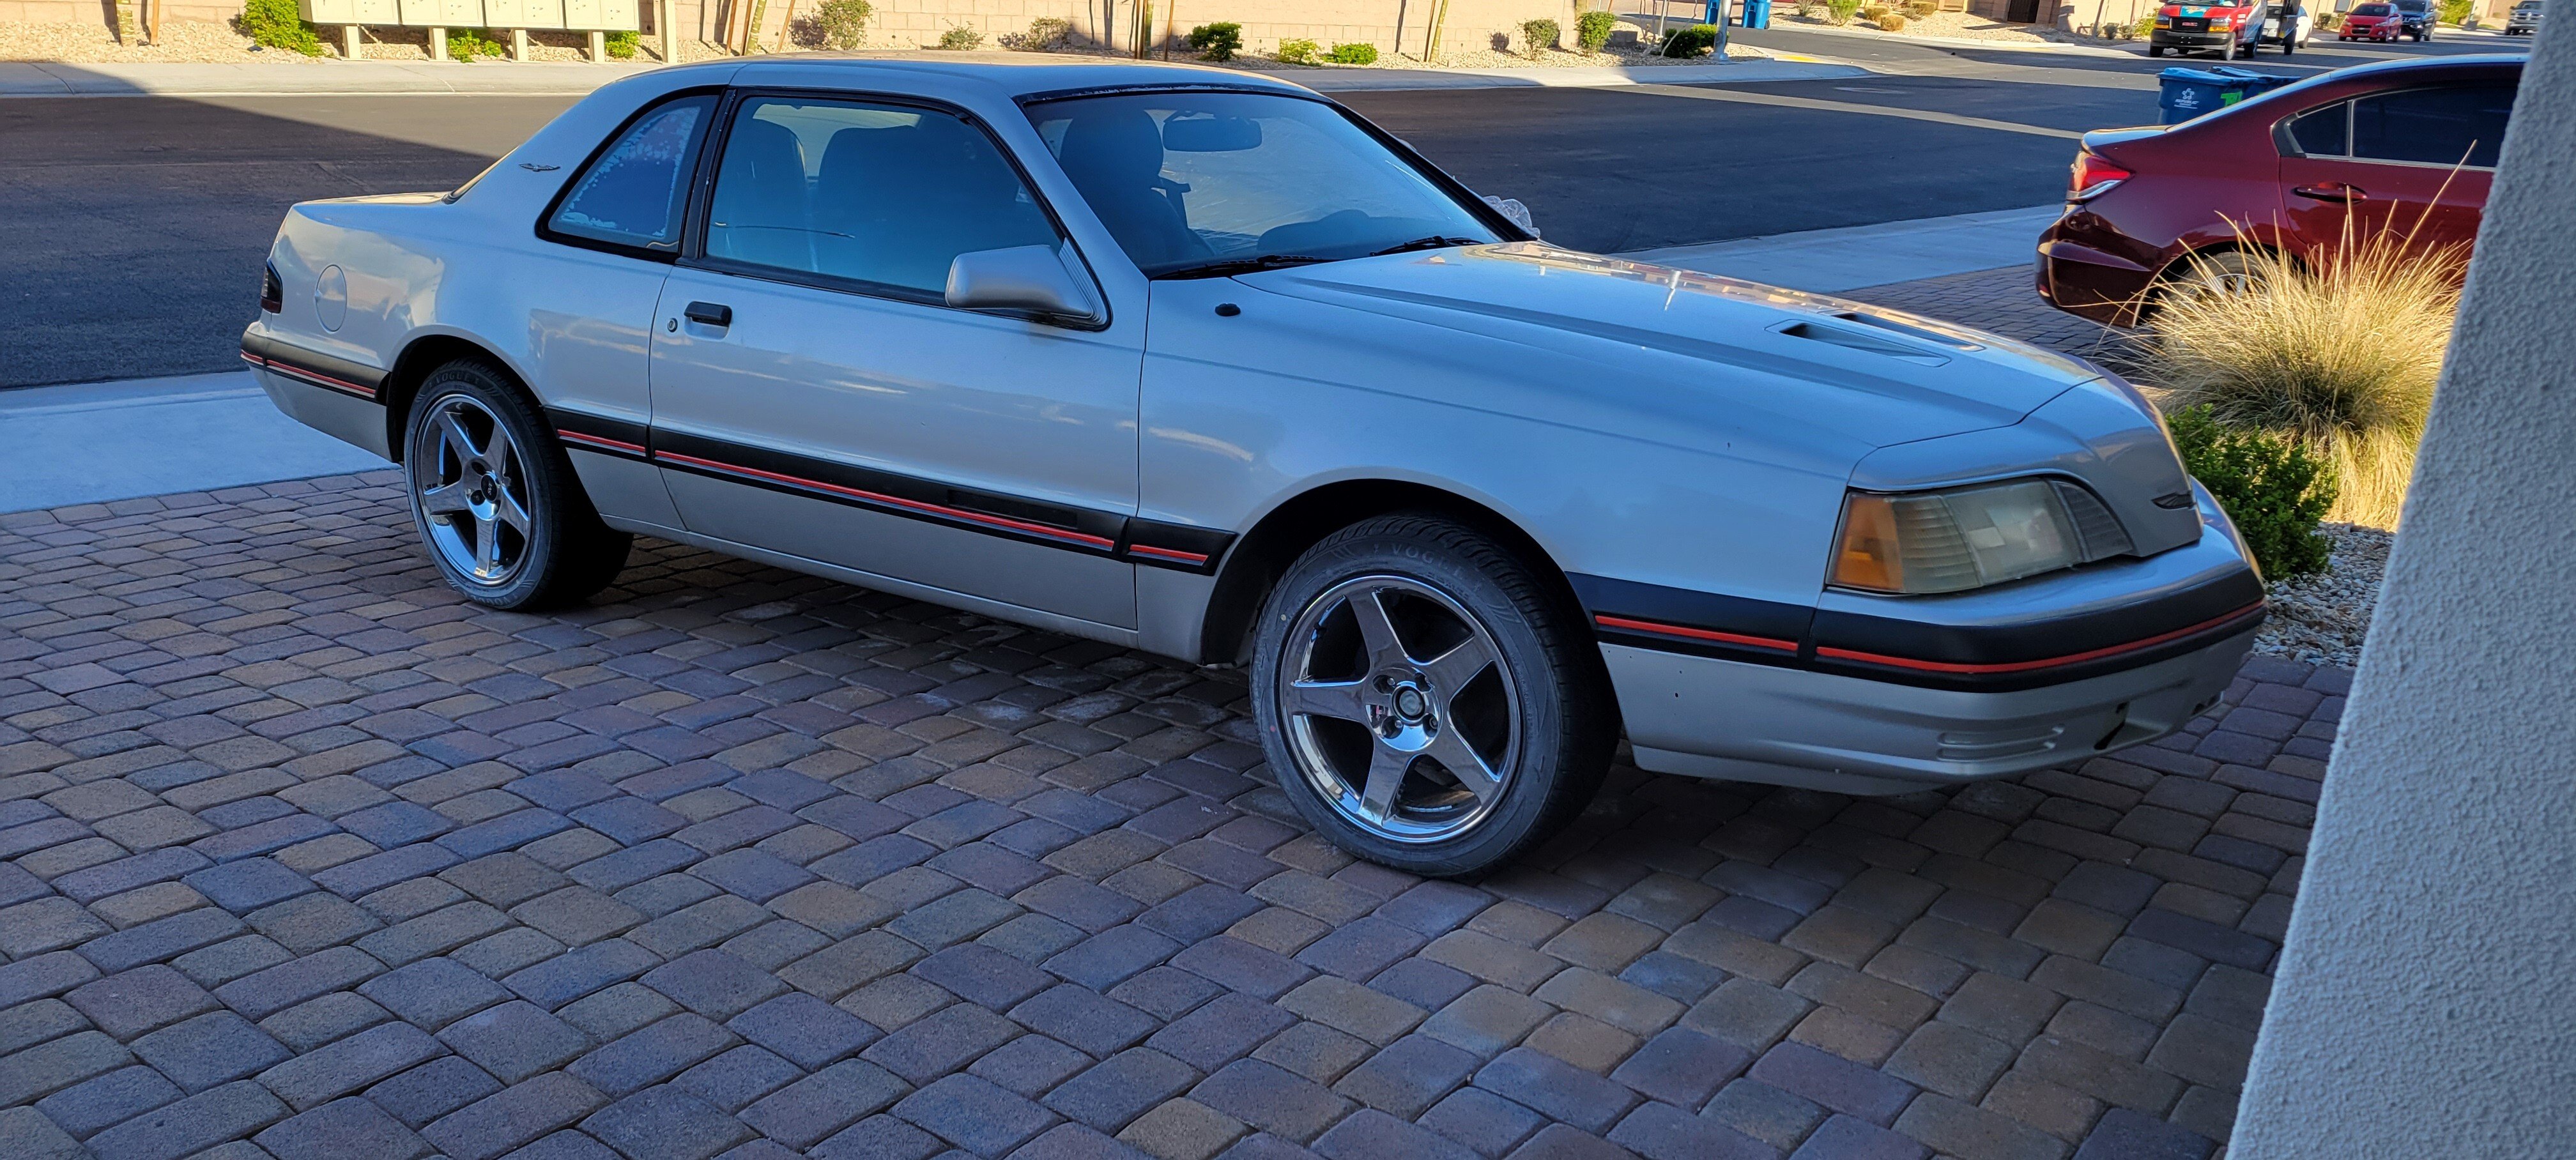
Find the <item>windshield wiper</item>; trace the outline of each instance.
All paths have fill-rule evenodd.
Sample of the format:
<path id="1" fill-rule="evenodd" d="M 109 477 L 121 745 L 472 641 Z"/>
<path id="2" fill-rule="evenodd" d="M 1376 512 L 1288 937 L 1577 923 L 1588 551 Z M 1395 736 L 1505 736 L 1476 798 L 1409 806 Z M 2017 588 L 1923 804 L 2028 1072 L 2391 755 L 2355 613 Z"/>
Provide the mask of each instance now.
<path id="1" fill-rule="evenodd" d="M 1433 235 L 1415 239 L 1372 251 L 1369 256 L 1382 256 L 1431 249 L 1486 244 L 1478 239 L 1451 236 Z"/>
<path id="2" fill-rule="evenodd" d="M 1184 279 L 1228 276 L 1326 262 L 1333 259 L 1307 255 L 1260 255 L 1252 257 L 1218 260 L 1170 270 L 1154 275 L 1157 279 Z"/>

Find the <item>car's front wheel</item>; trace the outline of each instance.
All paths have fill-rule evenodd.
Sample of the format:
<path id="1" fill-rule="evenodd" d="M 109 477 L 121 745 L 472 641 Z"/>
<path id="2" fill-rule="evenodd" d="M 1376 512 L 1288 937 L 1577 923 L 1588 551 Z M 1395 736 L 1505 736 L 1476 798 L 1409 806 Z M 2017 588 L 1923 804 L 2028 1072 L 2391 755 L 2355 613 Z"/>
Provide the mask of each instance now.
<path id="1" fill-rule="evenodd" d="M 1336 844 L 1368 860 L 1418 874 L 1448 877 L 1486 870 L 1543 840 L 1580 811 L 1600 784 L 1616 739 L 1615 712 L 1598 658 L 1578 619 L 1510 550 L 1466 525 L 1428 514 L 1369 519 L 1329 536 L 1294 561 L 1266 603 L 1255 644 L 1254 701 L 1267 755 L 1283 791 L 1302 814 Z"/>
<path id="2" fill-rule="evenodd" d="M 498 370 L 476 360 L 459 360 L 433 370 L 415 395 L 405 438 L 405 473 L 416 526 L 447 583 L 477 602 L 501 609 L 530 609 L 578 601 L 606 586 L 623 567 L 632 538 L 601 523 L 562 449 L 530 405 Z"/>

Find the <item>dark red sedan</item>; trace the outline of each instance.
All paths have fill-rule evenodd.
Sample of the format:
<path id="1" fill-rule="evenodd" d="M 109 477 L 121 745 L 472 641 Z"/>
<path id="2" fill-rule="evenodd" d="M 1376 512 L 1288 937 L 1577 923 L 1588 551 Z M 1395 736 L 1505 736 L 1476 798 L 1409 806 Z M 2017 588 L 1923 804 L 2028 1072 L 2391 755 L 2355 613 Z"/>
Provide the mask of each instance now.
<path id="1" fill-rule="evenodd" d="M 2311 261 L 2351 236 L 2362 241 L 2386 232 L 2428 249 L 2474 240 L 2525 57 L 2465 56 L 2364 65 L 2306 79 L 2175 126 L 2091 131 L 2085 135 L 2074 164 L 2066 211 L 2040 238 L 2037 266 L 2038 293 L 2058 308 L 2111 325 L 2134 326 L 2158 287 L 2209 270 L 2241 269 L 2243 247 L 2264 247 Z"/>

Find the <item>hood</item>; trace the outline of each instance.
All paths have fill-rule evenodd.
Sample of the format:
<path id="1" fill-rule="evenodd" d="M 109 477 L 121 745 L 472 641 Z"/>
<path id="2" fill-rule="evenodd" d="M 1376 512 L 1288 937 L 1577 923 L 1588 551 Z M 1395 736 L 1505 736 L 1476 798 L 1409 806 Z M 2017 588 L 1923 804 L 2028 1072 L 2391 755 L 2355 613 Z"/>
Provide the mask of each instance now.
<path id="1" fill-rule="evenodd" d="M 1627 411 L 1666 412 L 1672 419 L 1770 429 L 1803 426 L 1825 437 L 1877 447 L 2013 424 L 2069 387 L 2102 376 L 2088 364 L 2030 346 L 1899 311 L 1698 273 L 1564 250 L 1537 243 L 1509 243 L 1323 264 L 1244 276 L 1239 281 L 1263 290 L 1490 340 L 1490 344 L 1442 342 L 1443 358 L 1481 360 L 1496 376 L 1552 375 L 1555 389 L 1615 393 Z M 1570 359 L 1586 371 L 1577 383 L 1555 371 Z"/>

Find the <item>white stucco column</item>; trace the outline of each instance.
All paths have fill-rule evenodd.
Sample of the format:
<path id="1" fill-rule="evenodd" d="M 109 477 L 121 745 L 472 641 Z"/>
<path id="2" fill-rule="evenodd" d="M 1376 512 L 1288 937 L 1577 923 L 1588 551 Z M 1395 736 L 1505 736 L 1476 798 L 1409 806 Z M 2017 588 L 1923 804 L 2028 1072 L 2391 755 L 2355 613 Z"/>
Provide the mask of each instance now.
<path id="1" fill-rule="evenodd" d="M 2528 1157 L 2576 1155 L 2576 231 L 2576 27 L 2547 26 L 2524 76 L 2454 337 L 2376 616 L 2326 780 L 2302 885 L 2240 1110 L 2230 1160 L 2285 1157 Z"/>

